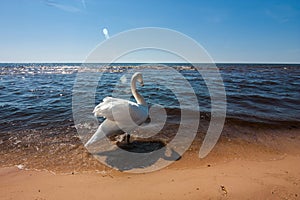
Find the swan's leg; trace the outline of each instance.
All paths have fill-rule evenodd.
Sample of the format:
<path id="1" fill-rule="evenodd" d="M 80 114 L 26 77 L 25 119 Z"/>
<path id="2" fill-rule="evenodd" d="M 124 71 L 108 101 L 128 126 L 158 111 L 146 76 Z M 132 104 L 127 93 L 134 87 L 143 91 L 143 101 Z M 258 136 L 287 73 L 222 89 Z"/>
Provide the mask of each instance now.
<path id="1" fill-rule="evenodd" d="M 125 139 L 127 144 L 130 144 L 130 134 L 129 133 L 125 133 Z"/>

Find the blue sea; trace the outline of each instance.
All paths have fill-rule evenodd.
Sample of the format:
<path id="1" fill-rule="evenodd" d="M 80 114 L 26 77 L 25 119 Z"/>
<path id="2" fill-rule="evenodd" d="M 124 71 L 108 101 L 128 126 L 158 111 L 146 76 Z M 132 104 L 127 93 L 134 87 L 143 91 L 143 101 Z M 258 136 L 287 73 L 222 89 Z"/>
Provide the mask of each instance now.
<path id="1" fill-rule="evenodd" d="M 82 73 L 102 73 L 96 88 L 95 103 L 92 107 L 101 102 L 104 97 L 111 96 L 113 91 L 118 90 L 125 95 L 130 95 L 129 76 L 132 70 L 138 71 L 143 69 L 145 87 L 138 89 L 149 105 L 158 104 L 168 110 L 183 110 L 176 96 L 168 86 L 177 80 L 166 72 L 161 78 L 160 64 L 145 65 L 133 63 L 107 65 L 103 64 L 93 64 L 93 68 L 77 63 L 1 63 L 0 68 L 0 132 L 33 129 L 39 129 L 57 127 L 68 127 L 74 125 L 72 109 L 72 102 L 73 88 L 77 76 Z M 300 121 L 300 64 L 217 64 L 220 73 L 224 83 L 226 94 L 226 115 L 228 120 L 232 119 L 254 123 L 277 124 L 292 124 L 299 125 Z M 176 64 L 163 64 L 175 70 L 185 78 L 194 90 L 199 104 L 194 106 L 195 110 L 207 115 L 211 113 L 211 101 L 207 86 L 201 75 L 191 64 Z M 190 95 L 184 95 L 184 102 L 189 102 Z M 183 94 L 186 90 L 184 86 L 178 88 Z M 205 69 L 205 64 L 196 64 L 201 68 Z M 178 115 L 181 112 L 172 112 Z M 85 84 L 90 84 L 88 79 Z"/>

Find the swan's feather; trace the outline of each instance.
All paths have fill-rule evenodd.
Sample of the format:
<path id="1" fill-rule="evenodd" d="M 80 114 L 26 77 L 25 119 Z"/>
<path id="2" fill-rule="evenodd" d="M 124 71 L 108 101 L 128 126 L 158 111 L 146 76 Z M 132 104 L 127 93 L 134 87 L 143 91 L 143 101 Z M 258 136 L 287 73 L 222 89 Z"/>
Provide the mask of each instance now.
<path id="1" fill-rule="evenodd" d="M 139 125 L 144 122 L 147 118 L 148 114 L 148 110 L 146 106 L 143 106 L 138 104 L 131 101 L 126 100 L 117 98 L 109 97 L 105 97 L 102 102 L 96 106 L 93 112 L 95 116 L 99 117 L 103 117 L 107 119 L 112 121 L 116 121 L 120 124 L 128 124 L 129 126 L 131 120 L 137 125 Z"/>

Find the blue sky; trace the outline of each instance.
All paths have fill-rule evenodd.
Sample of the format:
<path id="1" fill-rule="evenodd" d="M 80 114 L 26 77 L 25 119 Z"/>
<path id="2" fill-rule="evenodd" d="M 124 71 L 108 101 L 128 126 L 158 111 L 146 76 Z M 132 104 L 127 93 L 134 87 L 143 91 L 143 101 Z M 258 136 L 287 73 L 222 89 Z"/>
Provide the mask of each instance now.
<path id="1" fill-rule="evenodd" d="M 216 62 L 284 62 L 300 63 L 300 1 L 296 0 L 264 0 L 240 1 L 236 0 L 188 1 L 164 0 L 98 0 L 11 0 L 7 1 L 1 0 L 0 5 L 0 62 L 83 62 L 88 54 L 101 42 L 105 40 L 102 30 L 105 26 L 111 36 L 130 29 L 144 27 L 159 27 L 173 29 L 181 32 L 194 39 L 204 47 Z"/>

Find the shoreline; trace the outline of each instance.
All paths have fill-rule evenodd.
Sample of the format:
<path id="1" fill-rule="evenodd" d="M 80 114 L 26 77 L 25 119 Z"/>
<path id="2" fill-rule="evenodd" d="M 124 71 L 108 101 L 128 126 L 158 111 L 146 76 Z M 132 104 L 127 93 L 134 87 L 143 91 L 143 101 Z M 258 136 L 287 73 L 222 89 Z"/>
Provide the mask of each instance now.
<path id="1" fill-rule="evenodd" d="M 26 134 L 16 134 L 14 138 L 9 134 L 0 136 L 2 143 L 0 169 L 0 199 L 116 199 L 125 198 L 136 199 L 264 199 L 299 199 L 300 177 L 300 130 L 296 127 L 284 128 L 255 125 L 248 126 L 238 123 L 227 123 L 218 142 L 209 155 L 201 160 L 198 156 L 199 150 L 203 140 L 204 134 L 200 131 L 190 147 L 179 160 L 160 170 L 148 173 L 136 174 L 118 171 L 105 166 L 96 160 L 84 147 L 72 128 L 62 134 L 60 129 L 42 132 L 38 130 L 27 130 Z"/>
<path id="2" fill-rule="evenodd" d="M 0 167 L 10 167 L 20 165 L 28 169 L 47 170 L 59 173 L 89 171 L 104 170 L 111 169 L 102 164 L 91 155 L 84 146 L 78 136 L 75 128 L 71 126 L 67 128 L 44 129 L 38 130 L 34 129 L 30 129 L 18 132 L 8 132 L 0 134 L 0 141 L 1 145 L 0 152 L 1 154 Z M 300 129 L 298 123 L 293 126 L 263 125 L 256 123 L 250 123 L 231 121 L 225 123 L 221 136 L 212 151 L 203 159 L 199 159 L 198 153 L 202 144 L 208 123 L 203 121 L 192 144 L 179 161 L 174 163 L 181 163 L 187 157 L 193 157 L 194 161 L 200 166 L 208 160 L 212 160 L 217 163 L 219 162 L 228 161 L 239 159 L 254 160 L 260 160 L 277 159 L 285 155 L 299 155 L 298 145 L 300 144 Z M 162 130 L 162 134 L 158 134 L 146 140 L 153 141 L 169 142 L 174 136 L 179 126 L 175 123 L 167 126 Z M 133 135 L 136 141 L 143 141 Z"/>

